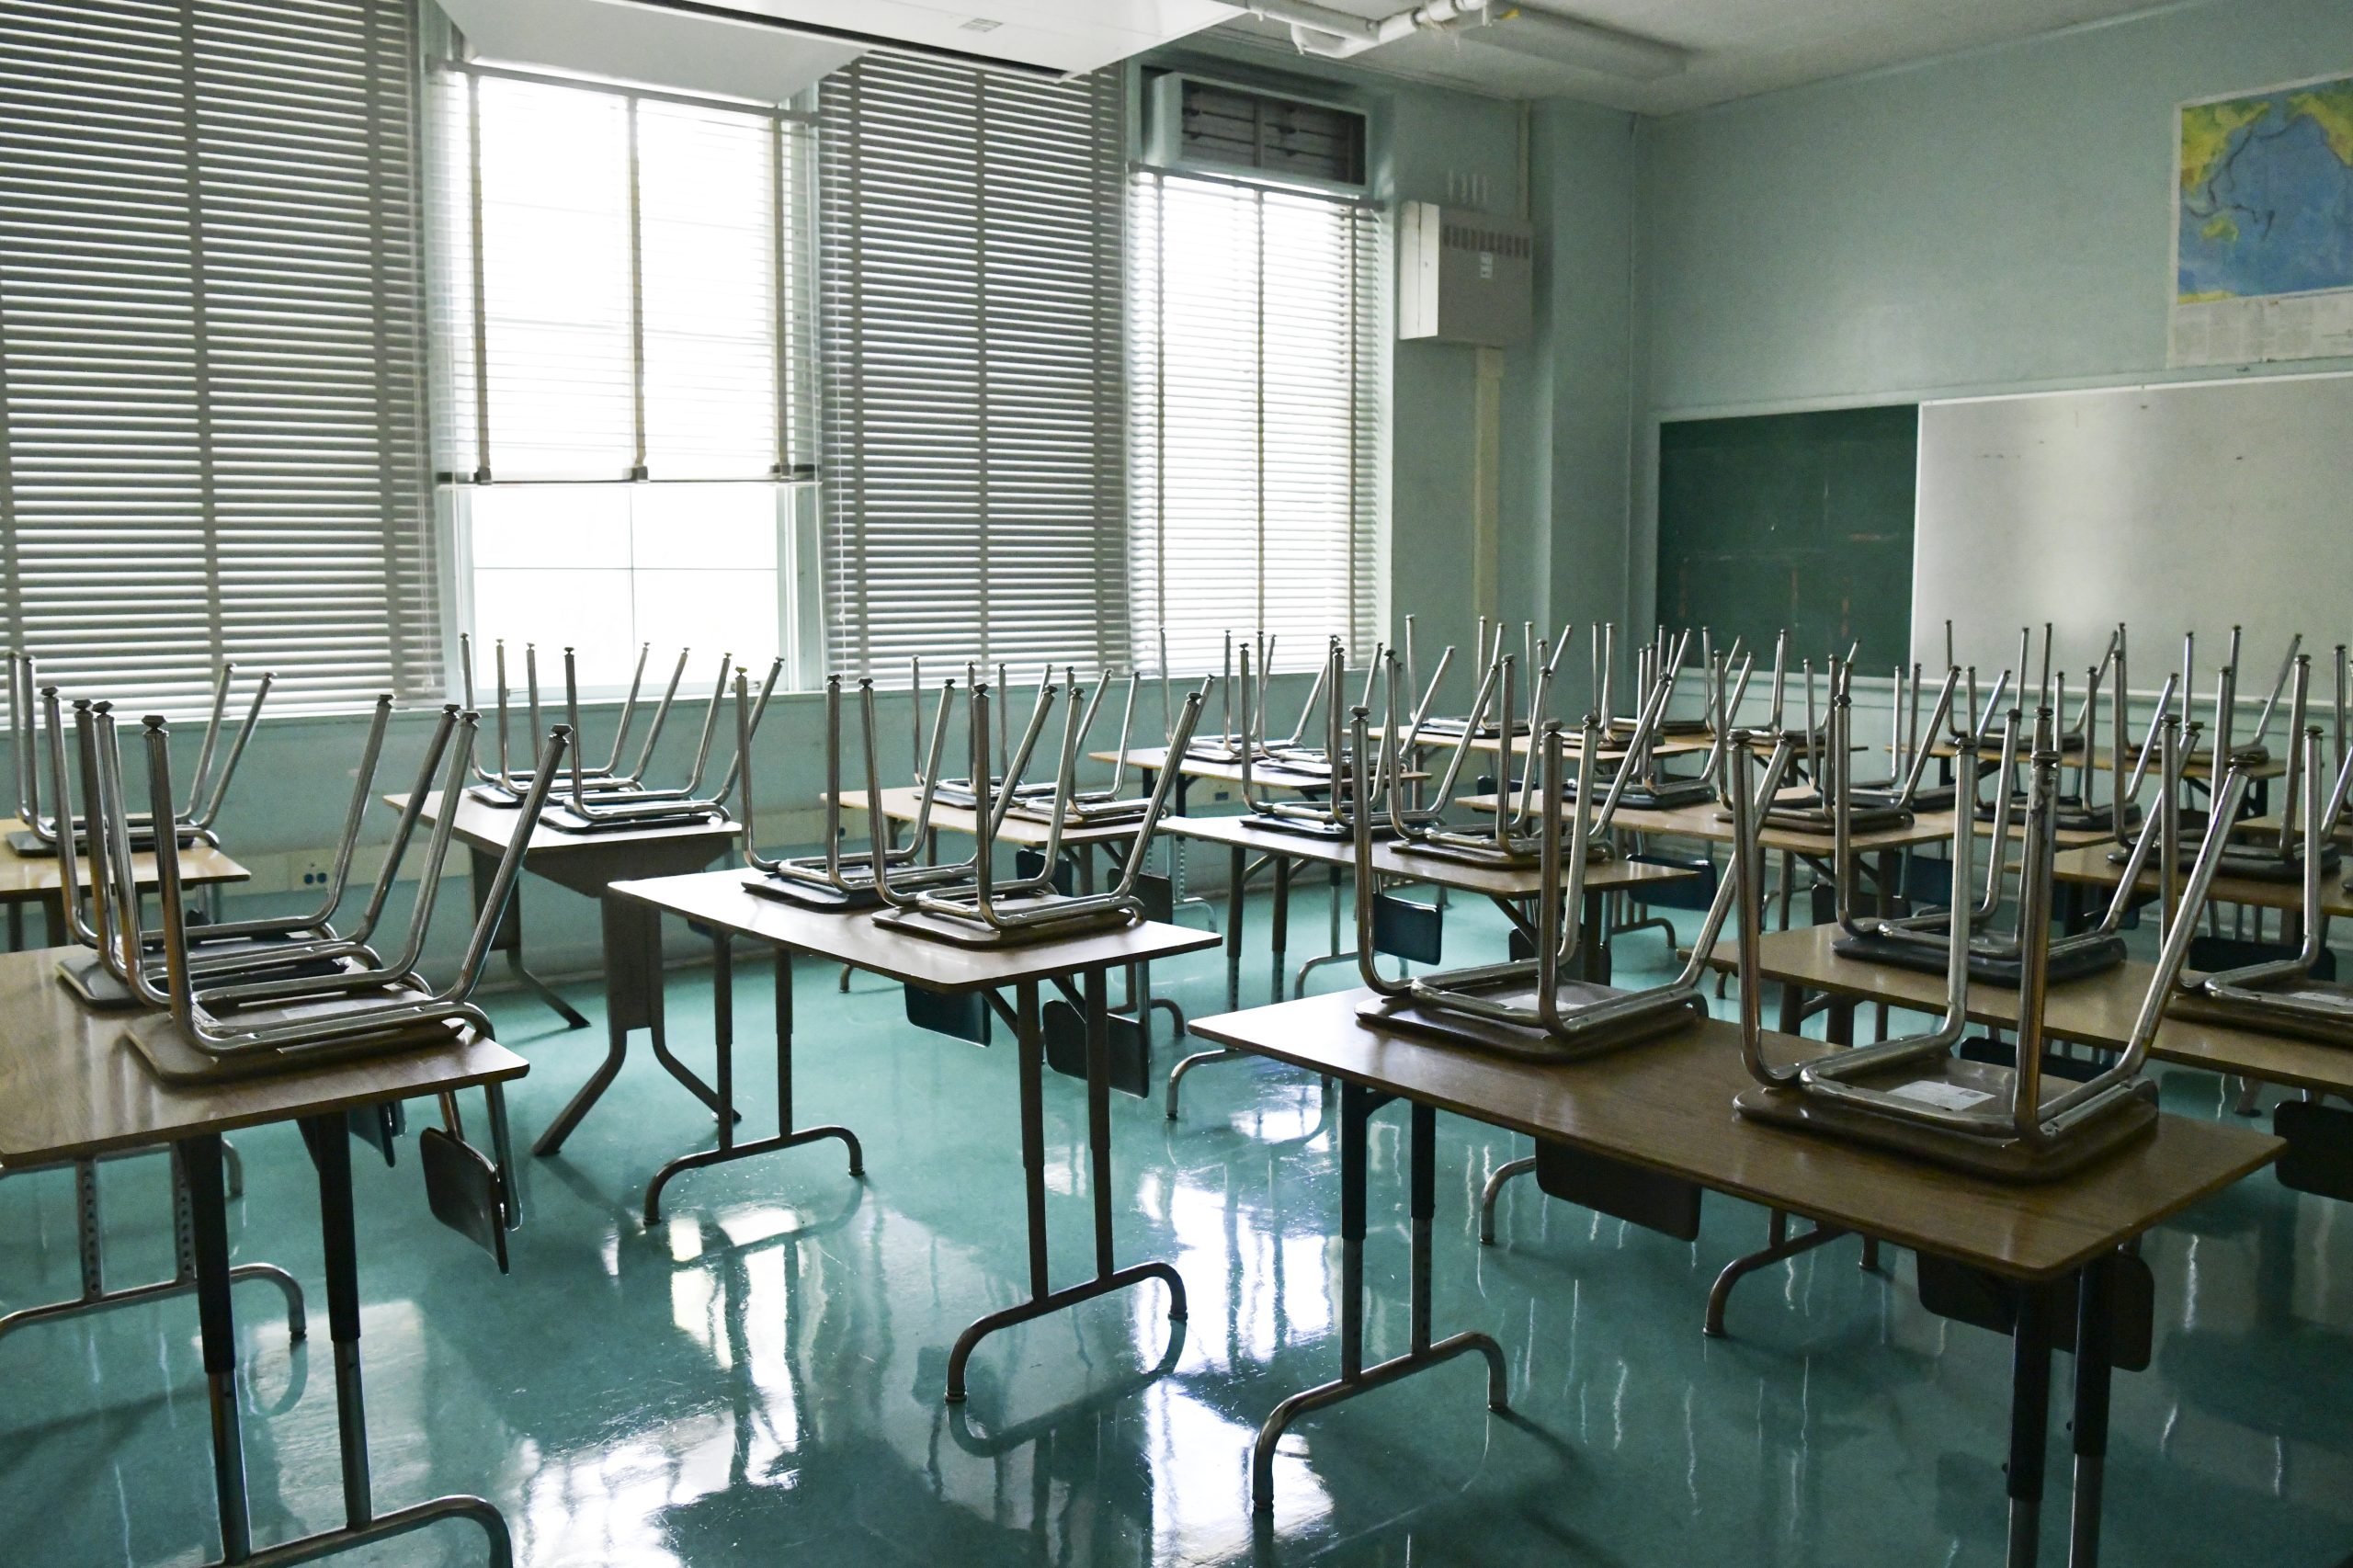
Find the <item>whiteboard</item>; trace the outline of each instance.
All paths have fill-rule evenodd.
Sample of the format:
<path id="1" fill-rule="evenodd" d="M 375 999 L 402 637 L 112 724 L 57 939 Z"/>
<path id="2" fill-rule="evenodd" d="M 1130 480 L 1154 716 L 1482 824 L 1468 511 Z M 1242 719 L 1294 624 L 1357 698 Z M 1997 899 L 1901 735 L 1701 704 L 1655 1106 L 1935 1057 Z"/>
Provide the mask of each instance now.
<path id="1" fill-rule="evenodd" d="M 2353 374 L 2136 387 L 1925 403 L 1921 408 L 1912 636 L 1915 659 L 1941 668 L 1945 619 L 1952 619 L 1957 658 L 1989 673 L 2016 665 L 2019 628 L 2032 625 L 2038 665 L 2043 622 L 2053 623 L 2057 662 L 2075 689 L 2120 620 L 2129 626 L 2132 688 L 2154 692 L 2181 663 L 2183 632 L 2195 630 L 2200 687 L 2209 693 L 2233 623 L 2245 627 L 2238 688 L 2257 701 L 2271 685 L 2291 633 L 2301 632 L 2324 691 L 2334 644 L 2353 640 Z"/>

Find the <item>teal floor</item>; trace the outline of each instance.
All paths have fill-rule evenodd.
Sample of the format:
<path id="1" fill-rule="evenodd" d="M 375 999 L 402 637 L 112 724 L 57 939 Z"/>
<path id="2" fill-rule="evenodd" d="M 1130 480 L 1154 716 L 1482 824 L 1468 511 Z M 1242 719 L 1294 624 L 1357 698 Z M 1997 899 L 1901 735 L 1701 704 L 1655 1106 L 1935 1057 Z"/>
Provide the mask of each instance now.
<path id="1" fill-rule="evenodd" d="M 1021 1296 L 1025 1268 L 1013 1054 L 911 1029 L 895 989 L 804 965 L 798 978 L 801 1119 L 847 1122 L 866 1142 L 863 1182 L 827 1144 L 684 1177 L 650 1234 L 633 1218 L 646 1178 L 664 1160 L 710 1140 L 710 1123 L 642 1051 L 558 1159 L 531 1162 L 512 1278 L 427 1215 L 410 1141 L 394 1170 L 356 1150 L 371 1449 L 380 1507 L 472 1490 L 504 1508 L 528 1565 L 1228 1563 L 1990 1564 L 2000 1561 L 2007 1341 L 1923 1312 L 1907 1256 L 1869 1276 L 1846 1241 L 1751 1278 L 1735 1296 L 1726 1341 L 1699 1332 L 1705 1287 L 1725 1260 L 1762 1240 L 1762 1211 L 1711 1196 L 1698 1244 L 1678 1244 L 1514 1187 L 1498 1248 L 1477 1246 L 1473 1207 L 1483 1177 L 1523 1145 L 1453 1118 L 1439 1119 L 1437 1328 L 1489 1330 L 1507 1349 L 1516 1415 L 1488 1416 L 1476 1361 L 1458 1362 L 1308 1420 L 1284 1447 L 1272 1527 L 1254 1532 L 1247 1503 L 1246 1445 L 1272 1405 L 1335 1369 L 1336 1148 L 1316 1085 L 1259 1062 L 1213 1064 L 1188 1081 L 1182 1121 L 1125 1097 L 1114 1108 L 1120 1257 L 1172 1259 L 1191 1290 L 1191 1318 L 1173 1348 L 1158 1290 L 1133 1291 L 997 1335 L 982 1348 L 964 1410 L 940 1402 L 946 1351 L 968 1320 Z M 2154 1234 L 2158 1344 L 2152 1369 L 2117 1381 L 2108 1562 L 2336 1566 L 2353 1551 L 2353 1219 L 2260 1176 Z M 190 1302 L 32 1328 L 0 1341 L 0 1563 L 39 1568 L 207 1562 L 214 1543 L 206 1415 Z M 247 1453 L 259 1541 L 332 1526 L 340 1510 L 313 1180 L 296 1133 L 284 1127 L 239 1135 L 249 1187 L 230 1215 L 236 1257 L 279 1262 L 309 1284 L 321 1338 L 293 1348 L 266 1285 L 238 1290 Z M 0 1308 L 69 1294 L 74 1276 L 70 1178 L 38 1173 L 0 1182 Z M 1375 1118 L 1370 1349 L 1391 1353 L 1405 1337 L 1402 1110 Z M 525 1137 L 551 1118 L 600 1051 L 601 1029 L 568 1034 L 528 1000 L 497 997 L 501 1036 L 534 1061 L 513 1102 Z M 107 1169 L 108 1264 L 119 1282 L 167 1271 L 171 1240 L 161 1159 Z M 1058 1278 L 1085 1271 L 1088 1221 L 1082 1091 L 1050 1076 L 1046 1109 Z M 479 1563 L 480 1538 L 459 1524 L 343 1562 Z M 673 1042 L 709 1063 L 708 971 L 671 980 Z M 1223 1006 L 1222 955 L 1167 965 L 1159 984 L 1197 1017 Z M 1461 906 L 1449 919 L 1449 963 L 1500 953 L 1500 922 Z M 2165 1073 L 2166 1103 L 2191 1115 L 2225 1113 L 2217 1079 Z M 2063 1396 L 2057 1403 L 2045 1561 L 2063 1561 Z M 741 967 L 740 1028 L 757 1042 L 767 1027 L 767 973 Z M 1625 939 L 1620 981 L 1664 963 L 1653 933 Z M 1321 942 L 1320 890 L 1303 896 L 1293 946 Z M 756 1128 L 768 1083 L 756 1048 L 743 1069 Z M 1267 954 L 1254 945 L 1245 1001 L 1268 994 Z"/>

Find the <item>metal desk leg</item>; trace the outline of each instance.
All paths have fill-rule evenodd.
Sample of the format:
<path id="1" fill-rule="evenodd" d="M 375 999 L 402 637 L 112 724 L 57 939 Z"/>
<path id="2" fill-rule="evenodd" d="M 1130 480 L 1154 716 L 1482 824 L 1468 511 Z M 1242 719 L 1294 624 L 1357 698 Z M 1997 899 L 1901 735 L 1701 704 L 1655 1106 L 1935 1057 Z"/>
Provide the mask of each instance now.
<path id="1" fill-rule="evenodd" d="M 1581 925 L 1584 935 L 1578 956 L 1578 978 L 1597 984 L 1608 985 L 1612 975 L 1613 957 L 1606 909 L 1606 892 L 1589 889 L 1585 893 L 1581 914 Z"/>
<path id="2" fill-rule="evenodd" d="M 630 1032 L 642 1027 L 650 1031 L 655 1056 L 670 1073 L 715 1112 L 720 1105 L 717 1094 L 668 1051 L 664 1028 L 660 915 L 653 907 L 608 893 L 599 901 L 607 991 L 608 1052 L 590 1077 L 533 1145 L 533 1153 L 543 1157 L 554 1154 L 614 1080 L 625 1062 Z"/>
<path id="3" fill-rule="evenodd" d="M 1531 1173 L 1537 1168 L 1537 1159 L 1531 1155 L 1513 1159 L 1497 1167 L 1492 1174 L 1483 1188 L 1479 1212 L 1479 1233 L 1481 1244 L 1495 1245 L 1495 1210 L 1502 1192 L 1506 1184 L 1518 1176 Z"/>
<path id="4" fill-rule="evenodd" d="M 516 982 L 561 1017 L 569 1029 L 588 1028 L 588 1020 L 526 967 L 522 954 L 520 922 L 522 886 L 518 877 L 493 935 L 491 949 L 503 955 L 507 970 Z M 495 874 L 499 858 L 470 846 L 470 881 L 475 916 L 479 919 L 483 903 Z"/>
<path id="5" fill-rule="evenodd" d="M 1789 1230 L 1789 1214 L 1777 1209 L 1769 1212 L 1768 1245 L 1728 1263 L 1711 1287 L 1702 1329 L 1709 1337 L 1724 1337 L 1724 1317 L 1732 1290 L 1745 1276 L 1802 1254 L 1851 1233 L 1847 1231 L 1816 1223 L 1804 1233 L 1792 1237 Z M 1867 1240 L 1866 1268 L 1876 1263 L 1875 1243 Z"/>
<path id="6" fill-rule="evenodd" d="M 2046 1292 L 2031 1288 L 2019 1290 L 2013 1351 L 2012 1404 L 2007 1468 L 2008 1521 L 2006 1568 L 2032 1568 L 2039 1557 L 2040 1508 L 2044 1485 L 2052 1344 L 2052 1332 Z"/>
<path id="7" fill-rule="evenodd" d="M 1418 1103 L 1410 1106 L 1410 1345 L 1407 1352 L 1369 1368 L 1363 1364 L 1364 1312 L 1363 1245 L 1367 1229 L 1368 1119 L 1383 1098 L 1358 1084 L 1343 1084 L 1341 1117 L 1342 1195 L 1341 1369 L 1338 1379 L 1284 1399 L 1261 1425 L 1252 1450 L 1252 1502 L 1256 1513 L 1272 1511 L 1275 1450 L 1285 1431 L 1299 1417 L 1473 1351 L 1484 1356 L 1488 1369 L 1488 1407 L 1495 1412 L 1508 1409 L 1506 1365 L 1499 1344 L 1484 1333 L 1466 1332 L 1433 1344 L 1431 1316 L 1431 1238 L 1435 1207 L 1434 1108 Z"/>
<path id="8" fill-rule="evenodd" d="M 9 951 L 22 951 L 25 945 L 25 932 L 22 903 L 11 902 L 6 905 L 7 934 Z"/>
<path id="9" fill-rule="evenodd" d="M 1246 849 L 1237 845 L 1231 849 L 1228 926 L 1224 934 L 1228 968 L 1228 1009 L 1240 1008 L 1240 983 L 1245 926 L 1244 911 L 1248 869 Z M 1171 1121 L 1178 1119 L 1179 1084 L 1196 1067 L 1211 1062 L 1236 1059 L 1248 1053 L 1226 1046 L 1184 1056 L 1172 1065 L 1165 1093 L 1165 1115 Z M 1288 890 L 1288 859 L 1279 856 L 1268 856 L 1276 868 L 1278 892 L 1273 928 L 1277 946 L 1276 985 L 1279 1000 L 1281 965 L 1279 949 L 1286 919 L 1285 903 Z"/>
<path id="10" fill-rule="evenodd" d="M 1280 1001 L 1282 979 L 1286 967 L 1293 863 L 1290 856 L 1273 852 L 1267 858 L 1270 864 L 1272 896 L 1269 926 L 1274 998 Z"/>
<path id="11" fill-rule="evenodd" d="M 684 1172 L 834 1138 L 847 1146 L 849 1176 L 856 1179 L 863 1175 L 862 1148 L 855 1134 L 844 1126 L 825 1125 L 796 1130 L 793 1125 L 791 1048 L 793 1027 L 793 980 L 790 952 L 779 949 L 775 951 L 776 1051 L 778 1135 L 742 1143 L 734 1142 L 733 960 L 733 938 L 723 933 L 714 940 L 713 996 L 719 1100 L 722 1112 L 718 1121 L 718 1147 L 678 1157 L 665 1165 L 649 1184 L 643 1203 L 642 1221 L 649 1230 L 658 1222 L 660 1194 L 670 1180 Z"/>
<path id="12" fill-rule="evenodd" d="M 319 1177 L 324 1261 L 331 1328 L 338 1418 L 338 1445 L 346 1517 L 344 1526 L 250 1553 L 244 1486 L 233 1403 L 233 1351 L 225 1290 L 221 1290 L 218 1312 L 204 1313 L 203 1335 L 215 1413 L 216 1471 L 221 1492 L 224 1562 L 274 1568 L 313 1561 L 408 1533 L 448 1518 L 469 1518 L 485 1533 L 491 1568 L 512 1568 L 512 1545 L 506 1523 L 494 1506 L 478 1496 L 449 1494 L 381 1515 L 373 1511 L 359 1351 L 360 1330 L 349 1136 L 343 1113 L 306 1119 L 300 1124 Z M 217 1215 L 221 1192 L 216 1138 L 209 1173 L 190 1161 L 191 1188 L 197 1197 L 199 1269 L 225 1260 L 225 1236 L 205 1236 L 207 1193 Z M 216 1371 L 215 1320 L 222 1343 Z M 223 1394 L 230 1401 L 225 1425 L 221 1415 Z"/>
<path id="13" fill-rule="evenodd" d="M 1876 910 L 1881 918 L 1893 918 L 1897 913 L 1898 892 L 1900 888 L 1904 849 L 1891 848 L 1881 851 L 1875 862 Z M 1875 1004 L 1876 1039 L 1883 1040 L 1889 1038 L 1891 1024 L 1890 1006 L 1884 1003 Z M 1851 1007 L 1848 1014 L 1850 1030 L 1847 1043 L 1851 1043 Z"/>
<path id="14" fill-rule="evenodd" d="M 1228 1005 L 1230 1011 L 1240 1007 L 1239 992 L 1245 926 L 1245 902 L 1246 891 L 1247 858 L 1244 847 L 1237 846 L 1231 850 L 1229 874 L 1230 879 L 1228 928 L 1224 935 L 1228 961 Z"/>
<path id="15" fill-rule="evenodd" d="M 66 945 L 73 940 L 67 930 L 61 892 L 53 890 L 41 894 L 41 906 L 44 923 L 45 946 L 55 947 Z"/>
<path id="16" fill-rule="evenodd" d="M 1042 1098 L 1044 1054 L 1038 983 L 1027 980 L 1016 985 L 1022 1151 L 1026 1187 L 1030 1301 L 975 1319 L 960 1335 L 949 1354 L 945 1398 L 953 1404 L 966 1398 L 966 1365 L 978 1344 L 992 1333 L 1154 1278 L 1162 1280 L 1170 1291 L 1169 1320 L 1181 1325 L 1188 1312 L 1184 1284 L 1172 1266 L 1158 1259 L 1120 1269 L 1113 1267 L 1108 1003 L 1106 972 L 1098 968 L 1084 976 L 1087 1033 L 1086 1085 L 1097 1274 L 1090 1280 L 1056 1291 L 1050 1285 Z"/>
<path id="17" fill-rule="evenodd" d="M 125 1288 L 109 1289 L 105 1282 L 97 1162 L 74 1161 L 77 1246 L 81 1289 L 76 1298 L 17 1310 L 0 1316 L 0 1336 L 37 1323 L 186 1294 L 198 1290 L 192 1226 L 192 1198 L 186 1169 L 176 1147 L 165 1151 L 171 1161 L 176 1266 L 172 1278 Z M 262 1278 L 276 1286 L 283 1297 L 290 1342 L 306 1338 L 307 1325 L 302 1288 L 287 1271 L 266 1263 L 246 1263 L 228 1268 L 232 1283 Z M 230 1197 L 237 1196 L 237 1182 L 228 1182 Z"/>
<path id="18" fill-rule="evenodd" d="M 2104 1256 L 2086 1266 L 2079 1285 L 2073 1425 L 2074 1478 L 2071 1505 L 2069 1568 L 2096 1568 L 2099 1554 L 2111 1377 L 2111 1284 L 2114 1271 L 2112 1256 Z"/>
<path id="19" fill-rule="evenodd" d="M 200 1335 L 211 1425 L 217 1510 L 224 1562 L 243 1562 L 251 1552 L 249 1514 L 235 1383 L 235 1344 L 228 1275 L 229 1260 L 220 1138 L 217 1133 L 192 1137 L 177 1144 L 181 1167 L 187 1175 L 190 1193 L 188 1239 L 195 1266 Z"/>

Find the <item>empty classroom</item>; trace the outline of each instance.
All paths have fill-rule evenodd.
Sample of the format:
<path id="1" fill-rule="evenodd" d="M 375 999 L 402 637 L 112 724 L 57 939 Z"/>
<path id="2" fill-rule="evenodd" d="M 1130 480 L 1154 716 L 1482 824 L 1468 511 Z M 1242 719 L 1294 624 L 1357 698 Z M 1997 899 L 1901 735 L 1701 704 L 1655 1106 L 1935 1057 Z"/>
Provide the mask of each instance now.
<path id="1" fill-rule="evenodd" d="M 2318 0 L 0 0 L 0 1562 L 31 1568 L 1459 1565 L 2353 1565 L 2353 8 Z"/>

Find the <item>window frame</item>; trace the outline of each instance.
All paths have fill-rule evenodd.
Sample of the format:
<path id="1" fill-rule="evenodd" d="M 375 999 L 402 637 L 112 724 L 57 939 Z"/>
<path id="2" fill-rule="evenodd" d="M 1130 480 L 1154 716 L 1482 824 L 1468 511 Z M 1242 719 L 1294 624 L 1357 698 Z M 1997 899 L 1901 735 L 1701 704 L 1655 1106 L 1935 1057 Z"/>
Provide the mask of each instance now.
<path id="1" fill-rule="evenodd" d="M 436 463 L 433 492 L 444 540 L 443 602 L 449 607 L 445 662 L 455 687 L 457 635 L 473 628 L 477 603 L 473 501 L 483 494 L 505 490 L 611 486 L 767 485 L 775 499 L 777 596 L 770 647 L 734 650 L 745 664 L 785 658 L 784 689 L 807 689 L 823 639 L 811 535 L 818 478 L 814 454 L 818 423 L 814 110 L 805 94 L 792 104 L 762 103 L 477 59 L 444 58 L 434 62 L 432 86 L 451 95 L 426 119 L 447 142 L 426 163 L 427 177 L 444 186 L 427 196 L 464 210 L 455 225 L 444 215 L 432 241 L 443 280 L 436 370 L 438 458 L 472 460 Z M 628 105 L 632 125 L 627 179 L 632 461 L 614 476 L 498 477 L 492 462 L 494 407 L 488 368 L 492 339 L 483 216 L 481 86 L 487 80 L 619 97 Z M 648 472 L 646 311 L 643 266 L 647 225 L 633 134 L 637 105 L 660 103 L 768 121 L 772 131 L 768 157 L 775 455 L 766 475 L 665 477 Z M 582 696 L 604 702 L 620 696 L 620 685 L 584 687 Z M 477 686 L 486 665 L 478 655 Z"/>

